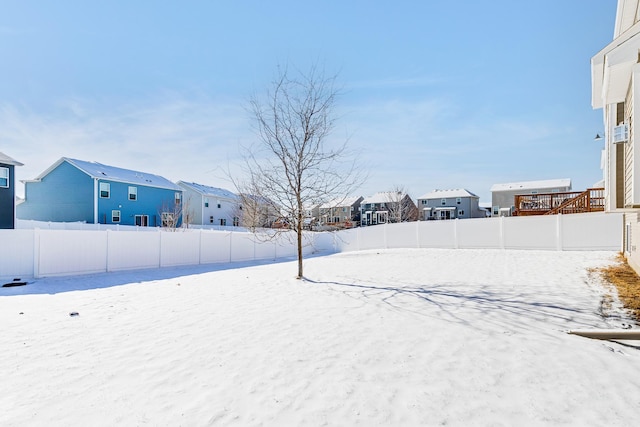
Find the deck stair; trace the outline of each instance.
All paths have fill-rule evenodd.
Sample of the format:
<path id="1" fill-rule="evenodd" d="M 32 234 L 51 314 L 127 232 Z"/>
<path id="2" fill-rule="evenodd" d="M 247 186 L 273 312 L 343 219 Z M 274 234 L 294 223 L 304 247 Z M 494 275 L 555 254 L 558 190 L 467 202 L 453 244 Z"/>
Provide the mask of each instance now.
<path id="1" fill-rule="evenodd" d="M 515 195 L 515 209 L 512 215 L 516 216 L 545 215 L 568 214 L 604 211 L 604 188 L 591 188 L 581 192 L 571 192 L 545 193 L 521 195 Z"/>

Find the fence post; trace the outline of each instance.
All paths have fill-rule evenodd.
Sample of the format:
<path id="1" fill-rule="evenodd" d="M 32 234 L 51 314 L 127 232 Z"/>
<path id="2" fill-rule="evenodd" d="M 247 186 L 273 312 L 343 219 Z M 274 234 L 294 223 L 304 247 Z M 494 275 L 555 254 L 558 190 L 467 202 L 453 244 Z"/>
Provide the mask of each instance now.
<path id="1" fill-rule="evenodd" d="M 458 228 L 458 223 L 459 219 L 457 218 L 455 219 L 454 220 L 454 247 L 455 249 L 459 249 Z"/>
<path id="2" fill-rule="evenodd" d="M 110 263 L 111 258 L 110 253 L 110 246 L 111 233 L 109 229 L 107 229 L 106 232 L 106 257 L 105 268 L 107 273 L 112 271 L 111 270 Z"/>
<path id="3" fill-rule="evenodd" d="M 39 227 L 34 229 L 33 250 L 34 254 L 33 259 L 33 274 L 34 278 L 40 278 L 40 231 Z"/>
<path id="4" fill-rule="evenodd" d="M 555 216 L 557 217 L 556 222 L 556 248 L 559 252 L 563 250 L 562 239 L 562 214 L 559 213 Z"/>
<path id="5" fill-rule="evenodd" d="M 499 217 L 499 245 L 500 249 L 505 249 L 505 242 L 504 223 L 504 218 L 506 217 L 500 216 Z"/>
<path id="6" fill-rule="evenodd" d="M 162 266 L 162 232 L 160 228 L 158 230 L 158 237 L 159 235 L 158 242 L 158 268 L 161 268 Z"/>

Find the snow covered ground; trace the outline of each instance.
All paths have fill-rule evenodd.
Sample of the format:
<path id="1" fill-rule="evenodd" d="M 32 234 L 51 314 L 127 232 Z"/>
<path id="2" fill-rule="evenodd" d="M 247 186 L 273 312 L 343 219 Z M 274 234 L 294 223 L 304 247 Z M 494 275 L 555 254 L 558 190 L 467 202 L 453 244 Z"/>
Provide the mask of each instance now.
<path id="1" fill-rule="evenodd" d="M 311 258 L 305 263 L 307 282 L 296 281 L 293 261 L 249 266 L 225 265 L 154 270 L 76 277 L 41 279 L 24 287 L 0 288 L 0 426 L 150 425 L 171 426 L 239 425 L 293 426 L 544 425 L 637 425 L 640 408 L 640 342 L 597 341 L 566 334 L 567 329 L 634 325 L 618 307 L 600 304 L 609 291 L 589 269 L 614 263 L 614 252 L 569 252 L 411 249 L 370 251 Z"/>

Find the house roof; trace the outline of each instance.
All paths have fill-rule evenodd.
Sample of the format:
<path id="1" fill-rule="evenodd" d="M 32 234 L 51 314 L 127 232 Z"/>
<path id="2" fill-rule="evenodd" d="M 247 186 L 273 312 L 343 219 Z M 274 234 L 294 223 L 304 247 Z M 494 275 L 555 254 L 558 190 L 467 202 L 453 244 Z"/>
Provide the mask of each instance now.
<path id="1" fill-rule="evenodd" d="M 419 199 L 431 199 L 454 198 L 458 198 L 469 197 L 478 198 L 478 196 L 465 189 L 456 189 L 444 190 L 436 189 L 418 198 Z"/>
<path id="2" fill-rule="evenodd" d="M 23 166 L 23 164 L 19 162 L 5 154 L 1 152 L 0 153 L 0 164 L 4 164 L 16 166 Z"/>
<path id="3" fill-rule="evenodd" d="M 320 208 L 325 209 L 338 207 L 352 206 L 363 198 L 360 196 L 357 197 L 337 198 L 329 202 L 320 205 Z"/>
<path id="4" fill-rule="evenodd" d="M 63 157 L 38 176 L 35 180 L 37 181 L 42 179 L 61 164 L 67 162 L 88 175 L 92 178 L 145 186 L 159 188 L 182 191 L 180 187 L 167 179 L 158 175 L 106 165 L 95 162 L 91 162 Z"/>
<path id="5" fill-rule="evenodd" d="M 208 186 L 201 184 L 190 182 L 178 181 L 178 185 L 182 186 L 187 187 L 205 196 L 221 197 L 231 199 L 237 199 L 240 197 L 238 195 L 228 190 L 220 188 Z"/>
<path id="6" fill-rule="evenodd" d="M 571 189 L 571 181 L 568 177 L 563 179 L 542 180 L 536 181 L 532 181 L 498 184 L 494 184 L 491 188 L 491 192 L 524 190 L 541 189 L 549 189 L 565 187 Z"/>
<path id="7" fill-rule="evenodd" d="M 393 202 L 398 200 L 398 193 L 391 191 L 387 192 L 379 192 L 371 196 L 364 198 L 361 203 L 363 204 L 380 203 L 388 203 Z M 406 193 L 402 193 L 400 198 L 404 198 L 406 195 Z"/>

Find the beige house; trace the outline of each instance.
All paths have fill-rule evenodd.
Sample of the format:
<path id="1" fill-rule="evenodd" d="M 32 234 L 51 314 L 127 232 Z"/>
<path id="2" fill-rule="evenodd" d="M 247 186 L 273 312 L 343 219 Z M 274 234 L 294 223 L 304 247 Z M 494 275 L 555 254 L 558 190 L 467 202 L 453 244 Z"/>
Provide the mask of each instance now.
<path id="1" fill-rule="evenodd" d="M 321 226 L 325 226 L 339 228 L 350 228 L 358 225 L 360 214 L 360 205 L 364 197 L 359 196 L 357 197 L 349 197 L 340 199 L 336 199 L 319 207 L 318 218 L 318 222 Z"/>
<path id="2" fill-rule="evenodd" d="M 640 206 L 640 148 L 636 143 L 634 124 L 638 122 L 640 113 L 635 105 L 640 99 L 640 0 L 618 0 L 612 41 L 591 58 L 592 88 L 592 108 L 602 110 L 604 127 L 603 148 L 601 163 L 605 192 L 605 211 L 625 211 L 624 248 L 625 256 L 636 271 L 640 271 L 640 219 L 638 214 Z"/>
<path id="3" fill-rule="evenodd" d="M 640 29 L 639 14 L 640 0 L 618 0 L 617 10 L 613 41 L 594 56 L 591 60 L 592 88 L 592 105 L 594 109 L 602 109 L 604 126 L 604 146 L 601 163 L 605 190 L 605 209 L 609 211 L 622 208 L 640 207 L 640 150 L 636 149 L 634 130 L 633 125 L 636 121 L 635 101 L 640 99 L 640 65 L 638 60 L 640 53 Z"/>

